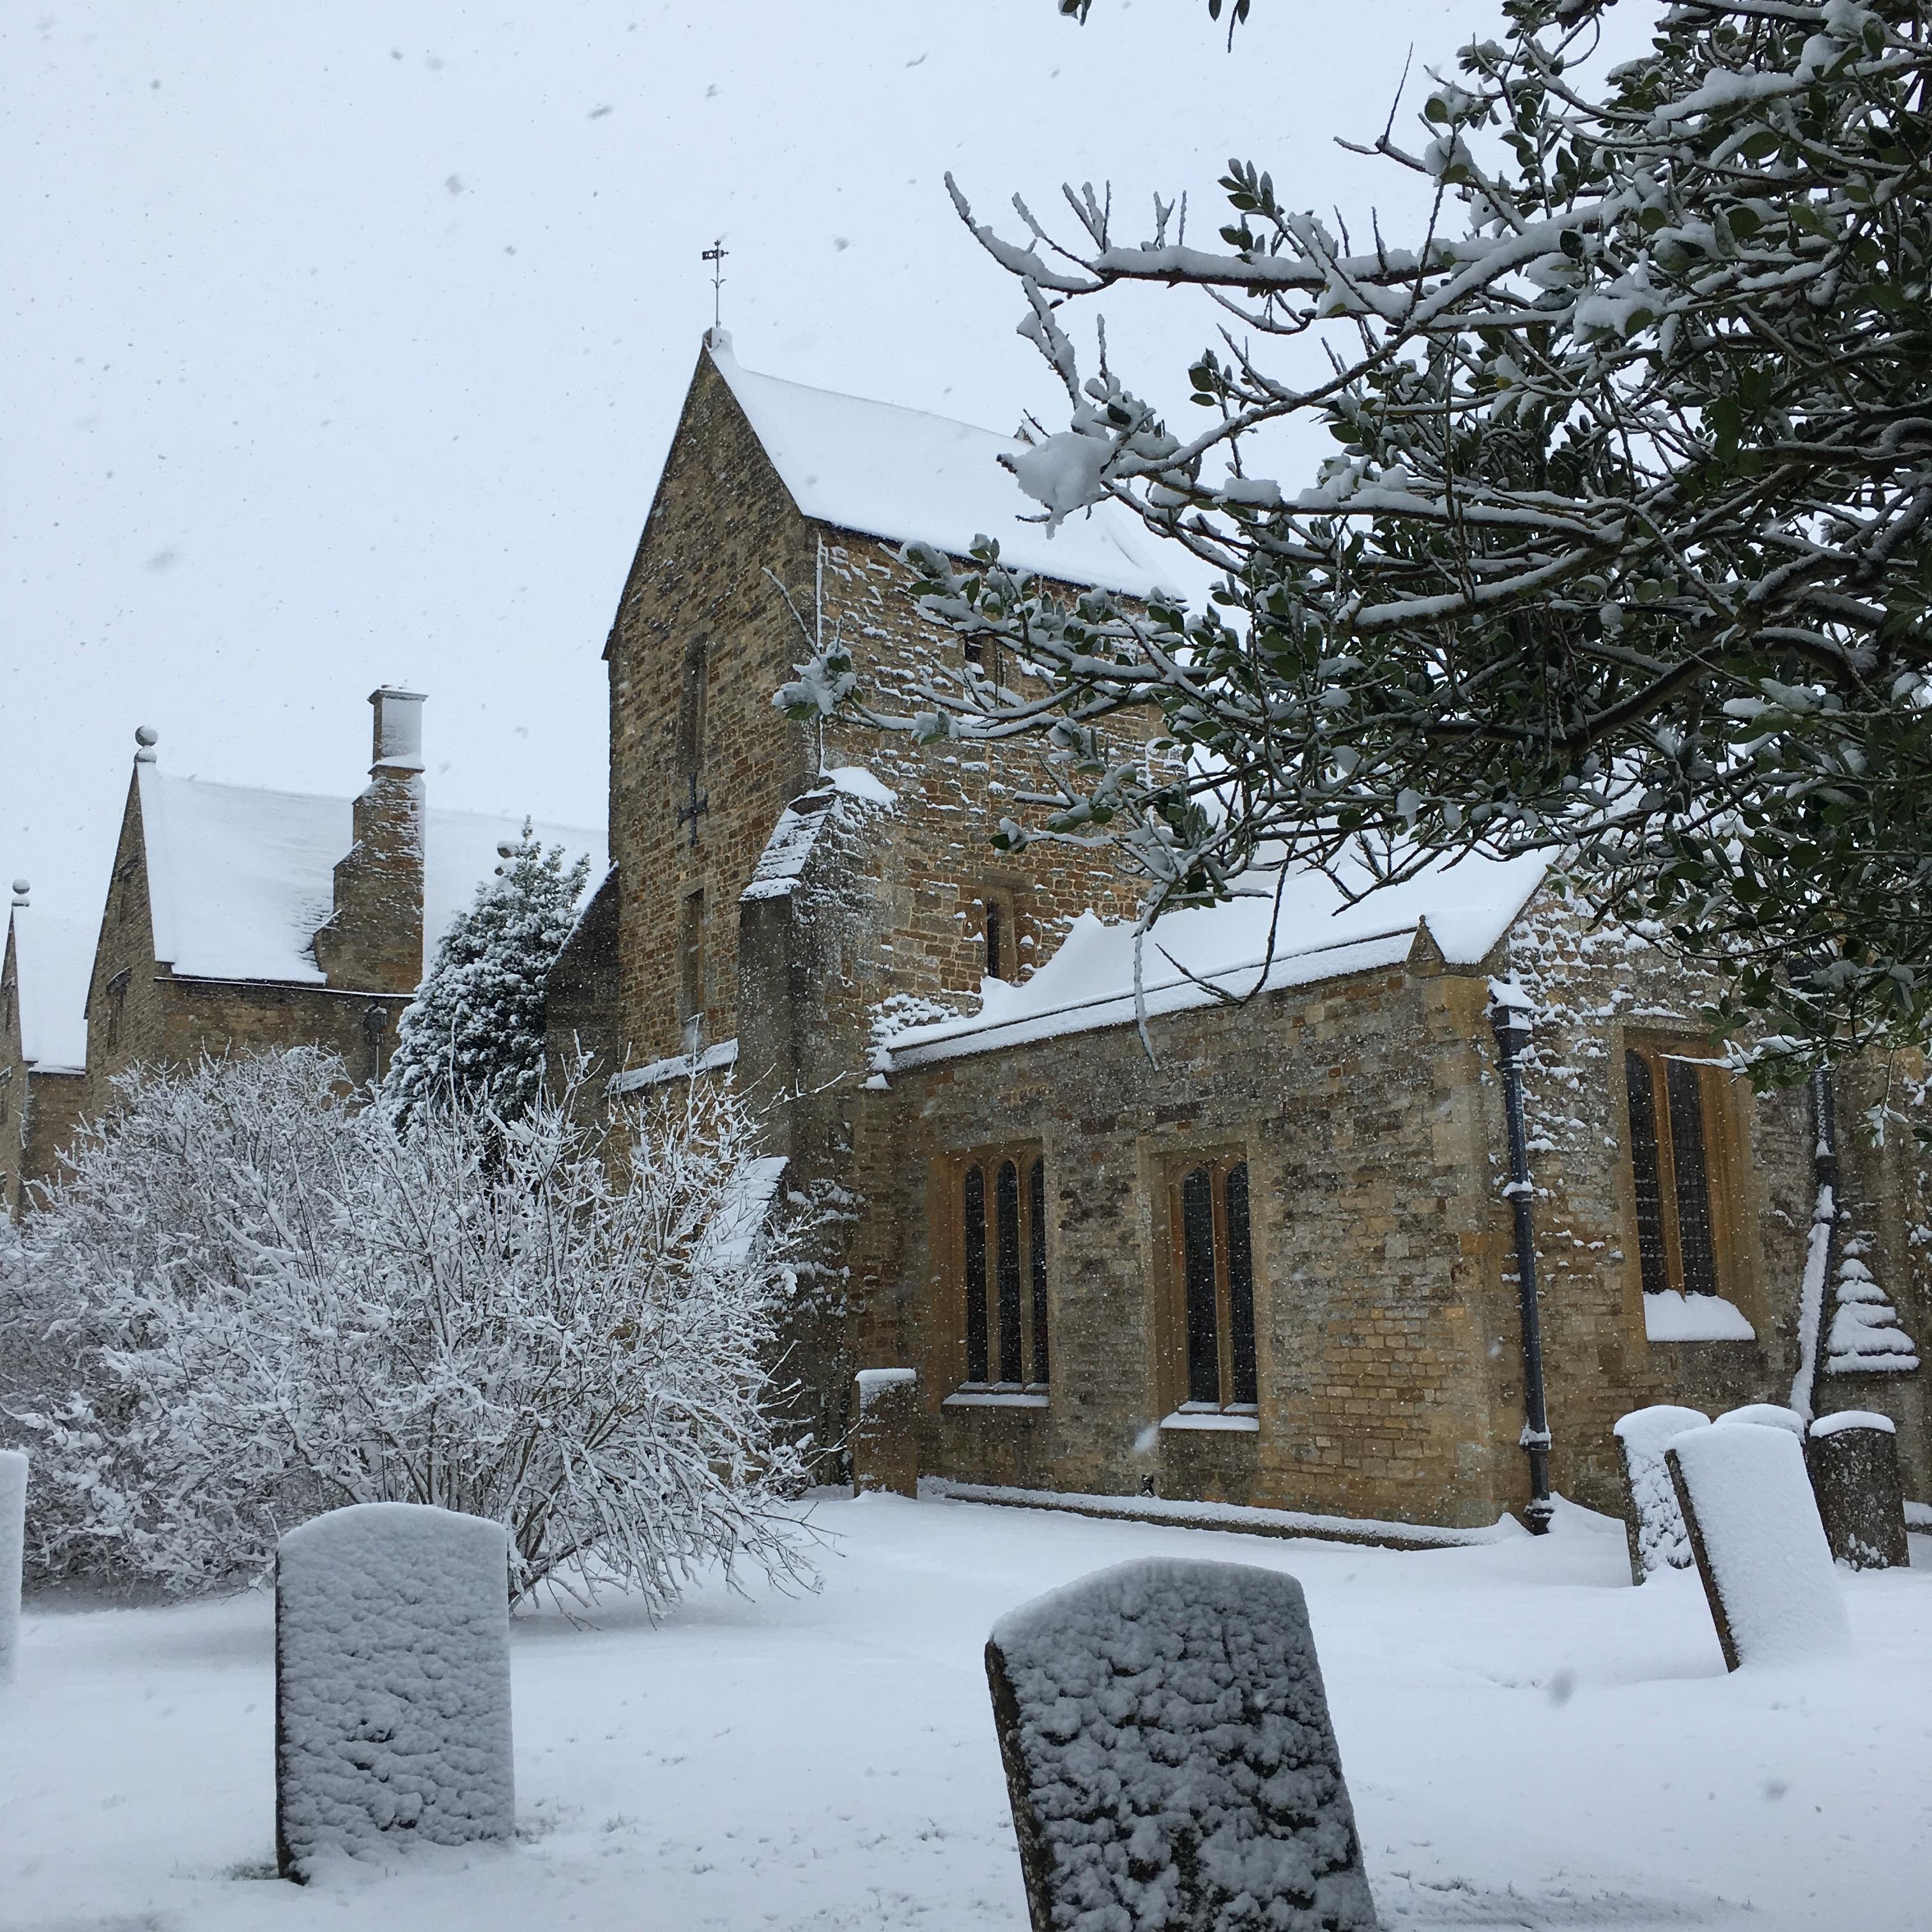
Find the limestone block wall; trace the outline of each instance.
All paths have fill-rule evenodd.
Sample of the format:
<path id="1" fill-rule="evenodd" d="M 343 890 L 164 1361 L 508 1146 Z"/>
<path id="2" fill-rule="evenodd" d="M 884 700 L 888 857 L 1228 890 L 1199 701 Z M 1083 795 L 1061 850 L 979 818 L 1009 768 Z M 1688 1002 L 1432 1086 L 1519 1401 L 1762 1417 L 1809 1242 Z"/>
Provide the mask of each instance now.
<path id="1" fill-rule="evenodd" d="M 26 1115 L 20 1159 L 16 1174 L 9 1178 L 8 1210 L 17 1212 L 32 1187 L 58 1181 L 65 1173 L 60 1156 L 70 1148 L 83 1115 L 86 1076 L 80 1072 L 34 1071 L 28 1078 L 25 1093 Z"/>
<path id="2" fill-rule="evenodd" d="M 989 842 L 1002 818 L 1037 820 L 1017 794 L 1042 782 L 1035 751 L 1024 744 L 921 746 L 909 735 L 878 732 L 842 718 L 824 728 L 826 764 L 864 764 L 901 795 L 902 808 L 891 829 L 888 861 L 880 874 L 876 967 L 891 992 L 970 1010 L 976 1004 L 984 961 L 986 895 L 996 892 L 1013 920 L 1012 978 L 1022 978 L 1052 955 L 1078 914 L 1090 908 L 1112 918 L 1132 915 L 1141 887 L 1100 855 L 1042 842 L 1020 855 L 995 853 Z M 881 708 L 912 713 L 929 706 L 918 694 L 921 686 L 958 681 L 963 663 L 961 640 L 922 620 L 907 592 L 911 579 L 890 544 L 848 532 L 824 532 L 821 621 L 850 646 L 862 676 Z"/>
<path id="3" fill-rule="evenodd" d="M 1508 962 L 1543 1010 L 1525 1082 L 1532 1144 L 1556 1486 L 1597 1508 L 1617 1508 L 1620 1481 L 1610 1428 L 1618 1414 L 1652 1402 L 1675 1402 L 1714 1412 L 1750 1401 L 1787 1401 L 1798 1361 L 1798 1298 L 1816 1185 L 1809 1100 L 1803 1088 L 1755 1095 L 1742 1078 L 1729 1082 L 1727 1172 L 1712 1178 L 1720 1228 L 1720 1284 L 1756 1330 L 1755 1342 L 1652 1342 L 1647 1339 L 1636 1241 L 1624 1060 L 1627 1042 L 1664 1041 L 1694 1056 L 1713 1052 L 1700 1013 L 1718 988 L 1621 928 L 1592 928 L 1553 898 L 1538 896 L 1508 940 Z M 1895 1136 L 1889 1148 L 1874 1148 L 1858 1133 L 1857 1118 L 1876 1074 L 1856 1066 L 1838 1076 L 1844 1194 L 1852 1226 L 1874 1240 L 1873 1268 L 1916 1336 L 1924 1334 L 1924 1264 L 1909 1237 L 1920 1198 L 1916 1169 Z M 1827 1378 L 1820 1406 L 1898 1408 L 1903 1458 L 1923 1484 L 1926 1448 L 1918 1376 Z"/>
<path id="4" fill-rule="evenodd" d="M 1500 1133 L 1500 1112 L 1476 1045 L 1484 985 L 1417 964 L 1223 1008 L 1204 1008 L 1153 1022 L 1154 1062 L 1130 1026 L 1078 1035 L 896 1073 L 881 1130 L 867 1138 L 859 1268 L 892 1284 L 902 1360 L 920 1370 L 925 1431 L 921 1466 L 961 1479 L 1135 1494 L 1151 1481 L 1156 1493 L 1454 1524 L 1483 1522 L 1522 1499 L 1513 1300 L 1502 1279 L 1506 1226 L 1487 1182 L 1487 1152 Z M 1052 1372 L 1047 1408 L 945 1406 L 962 1378 L 962 1348 L 949 1234 L 955 1208 L 948 1158 L 979 1146 L 1033 1142 L 1046 1161 Z M 1261 1399 L 1255 1432 L 1161 1430 L 1180 1388 L 1175 1326 L 1162 1310 L 1177 1294 L 1166 1206 L 1178 1171 L 1206 1153 L 1240 1151 L 1250 1165 Z"/>
<path id="5" fill-rule="evenodd" d="M 704 920 L 703 1038 L 711 1042 L 737 1034 L 736 904 L 785 802 L 803 789 L 813 766 L 808 732 L 784 718 L 770 702 L 803 651 L 777 584 L 810 583 L 814 542 L 709 357 L 701 358 L 616 616 L 608 646 L 610 716 L 610 842 L 621 884 L 618 916 L 620 1036 L 630 1058 L 645 1063 L 682 1050 L 680 950 L 686 898 L 701 892 Z M 677 815 L 690 809 L 694 754 L 700 813 L 695 832 Z"/>

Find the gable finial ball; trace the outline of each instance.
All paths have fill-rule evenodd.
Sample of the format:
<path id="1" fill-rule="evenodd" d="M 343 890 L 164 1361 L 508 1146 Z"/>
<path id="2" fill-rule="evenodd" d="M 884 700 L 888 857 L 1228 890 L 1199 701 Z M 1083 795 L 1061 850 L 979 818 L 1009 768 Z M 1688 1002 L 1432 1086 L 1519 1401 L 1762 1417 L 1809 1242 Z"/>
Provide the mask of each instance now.
<path id="1" fill-rule="evenodd" d="M 17 907 L 27 905 L 31 888 L 30 880 L 25 878 L 16 878 L 12 882 L 14 902 Z"/>
<path id="2" fill-rule="evenodd" d="M 135 736 L 137 744 L 143 748 L 152 748 L 158 742 L 158 734 L 157 728 L 147 725 L 143 725 L 136 728 Z"/>

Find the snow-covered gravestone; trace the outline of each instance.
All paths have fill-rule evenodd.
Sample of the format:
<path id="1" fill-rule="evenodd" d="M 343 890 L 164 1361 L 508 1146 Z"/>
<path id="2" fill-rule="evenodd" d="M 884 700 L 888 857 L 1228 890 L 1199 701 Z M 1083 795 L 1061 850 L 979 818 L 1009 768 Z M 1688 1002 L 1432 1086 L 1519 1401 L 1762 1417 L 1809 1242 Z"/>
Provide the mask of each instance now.
<path id="1" fill-rule="evenodd" d="M 1728 1670 L 1746 1664 L 1785 1664 L 1844 1648 L 1850 1642 L 1849 1622 L 1798 1438 L 1781 1426 L 1736 1426 L 1694 1430 L 1673 1441 L 1665 1451 Z"/>
<path id="2" fill-rule="evenodd" d="M 412 1839 L 447 1845 L 508 1836 L 514 1827 L 508 1616 L 508 1545 L 500 1524 L 420 1504 L 379 1502 L 338 1509 L 287 1533 L 279 1541 L 277 1579 L 277 1820 L 278 1863 L 284 1873 L 303 1880 L 331 1856 L 364 1856 Z"/>
<path id="3" fill-rule="evenodd" d="M 29 1460 L 23 1453 L 0 1450 L 0 1683 L 4 1683 L 13 1673 L 18 1652 L 23 1562 L 25 1509 Z"/>
<path id="4" fill-rule="evenodd" d="M 860 1370 L 854 1378 L 856 1420 L 852 1436 L 851 1456 L 854 1494 L 884 1492 L 915 1498 L 918 1492 L 917 1372 L 909 1367 Z"/>
<path id="5" fill-rule="evenodd" d="M 1300 1584 L 1279 1572 L 1220 1562 L 1140 1560 L 1103 1570 L 1018 1608 L 994 1626 L 986 1657 L 1034 1932 L 1205 1932 L 1260 1927 L 1276 1932 L 1373 1932 L 1376 1920 Z"/>
<path id="6" fill-rule="evenodd" d="M 1813 1488 L 1833 1558 L 1856 1570 L 1907 1566 L 1910 1561 L 1894 1423 L 1882 1414 L 1852 1411 L 1818 1418 L 1811 1425 L 1805 1451 Z"/>
<path id="7" fill-rule="evenodd" d="M 1648 1576 L 1665 1569 L 1689 1569 L 1695 1561 L 1664 1454 L 1672 1438 L 1708 1424 L 1708 1418 L 1700 1411 L 1672 1405 L 1657 1405 L 1626 1414 L 1613 1425 L 1625 1476 L 1627 1502 L 1625 1520 L 1633 1582 L 1640 1586 Z"/>
<path id="8" fill-rule="evenodd" d="M 1755 1426 L 1783 1429 L 1802 1443 L 1807 1430 L 1804 1419 L 1790 1407 L 1770 1403 L 1752 1403 L 1722 1413 L 1716 1420 L 1718 1426 Z"/>

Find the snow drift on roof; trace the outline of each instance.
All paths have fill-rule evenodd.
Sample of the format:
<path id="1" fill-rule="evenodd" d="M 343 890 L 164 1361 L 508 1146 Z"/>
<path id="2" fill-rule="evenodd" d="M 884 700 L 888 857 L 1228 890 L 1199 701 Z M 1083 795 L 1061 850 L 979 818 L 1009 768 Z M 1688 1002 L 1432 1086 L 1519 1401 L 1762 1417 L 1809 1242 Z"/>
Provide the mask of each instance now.
<path id="1" fill-rule="evenodd" d="M 1270 991 L 1399 964 L 1407 957 L 1421 921 L 1449 964 L 1478 965 L 1502 937 L 1544 874 L 1544 862 L 1533 856 L 1504 862 L 1473 858 L 1440 867 L 1350 905 L 1324 875 L 1310 870 L 1292 873 L 1284 886 L 1270 956 L 1273 880 L 1258 882 L 1269 896 L 1240 898 L 1221 906 L 1176 911 L 1159 921 L 1144 941 L 1142 990 L 1151 1016 L 1210 1004 L 1219 991 L 1240 997 L 1255 989 L 1258 979 Z M 890 1066 L 906 1066 L 1133 1021 L 1133 928 L 1130 923 L 1106 923 L 1090 912 L 1081 914 L 1053 956 L 1023 986 L 986 980 L 979 1014 L 911 1026 L 886 1040 Z"/>
<path id="2" fill-rule="evenodd" d="M 893 404 L 839 394 L 747 370 L 737 364 L 727 339 L 712 337 L 707 350 L 802 513 L 826 524 L 902 543 L 922 540 L 962 557 L 982 533 L 998 539 L 1004 560 L 1060 580 L 1144 596 L 1174 580 L 1155 561 L 1155 546 L 1131 514 L 1110 502 L 1066 522 L 1054 536 L 1021 518 L 1039 510 L 997 459 L 1027 446 L 994 432 Z"/>
<path id="3" fill-rule="evenodd" d="M 333 910 L 333 868 L 352 843 L 352 800 L 223 784 L 161 774 L 152 764 L 138 766 L 157 958 L 185 976 L 325 983 L 312 952 L 313 934 Z M 425 816 L 424 942 L 429 956 L 456 914 L 470 904 L 478 884 L 494 873 L 499 844 L 520 833 L 521 819 L 430 808 Z M 603 835 L 582 828 L 538 824 L 533 830 L 544 845 L 561 844 L 570 856 L 589 854 L 592 882 L 602 877 L 606 860 Z"/>
<path id="4" fill-rule="evenodd" d="M 86 1010 L 98 936 L 94 924 L 19 907 L 13 913 L 20 1025 L 24 1056 L 37 1072 L 84 1071 L 86 1045 Z"/>

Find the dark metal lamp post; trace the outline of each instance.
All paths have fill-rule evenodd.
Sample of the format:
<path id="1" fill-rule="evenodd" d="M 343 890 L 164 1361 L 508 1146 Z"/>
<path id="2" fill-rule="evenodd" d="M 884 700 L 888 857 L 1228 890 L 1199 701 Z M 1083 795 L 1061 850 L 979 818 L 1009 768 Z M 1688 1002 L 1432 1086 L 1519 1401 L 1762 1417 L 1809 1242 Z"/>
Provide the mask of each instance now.
<path id="1" fill-rule="evenodd" d="M 1518 1277 L 1518 1296 L 1524 1374 L 1526 1422 L 1520 1442 L 1529 1457 L 1531 1499 L 1525 1514 L 1526 1526 L 1534 1535 L 1547 1532 L 1553 1512 L 1549 1479 L 1550 1433 L 1544 1390 L 1532 1205 L 1534 1192 L 1529 1174 L 1520 1058 L 1532 1038 L 1532 1007 L 1520 990 L 1493 981 L 1488 1016 L 1497 1040 L 1508 1126 L 1510 1176 L 1505 1190 L 1512 1204 Z"/>

